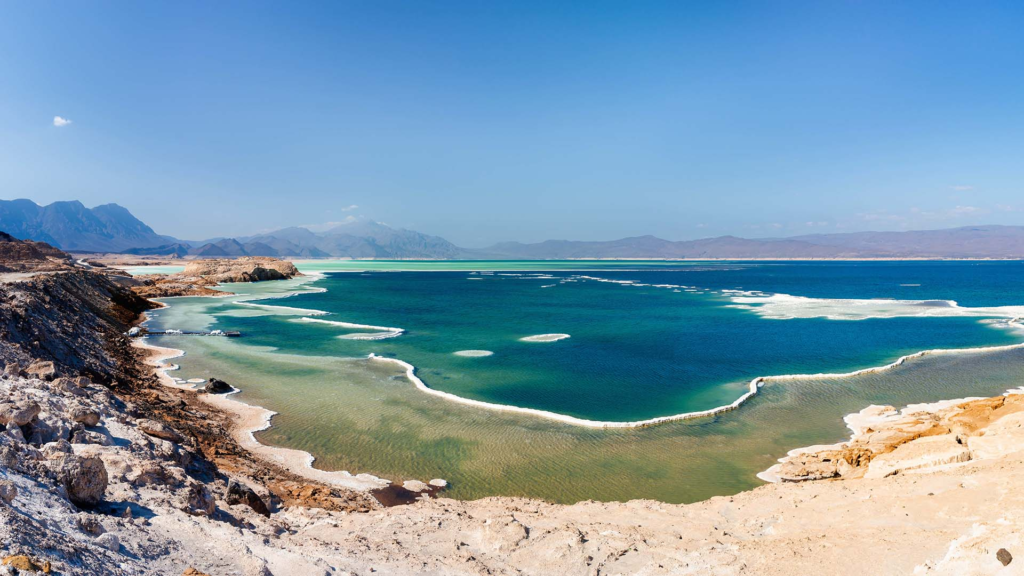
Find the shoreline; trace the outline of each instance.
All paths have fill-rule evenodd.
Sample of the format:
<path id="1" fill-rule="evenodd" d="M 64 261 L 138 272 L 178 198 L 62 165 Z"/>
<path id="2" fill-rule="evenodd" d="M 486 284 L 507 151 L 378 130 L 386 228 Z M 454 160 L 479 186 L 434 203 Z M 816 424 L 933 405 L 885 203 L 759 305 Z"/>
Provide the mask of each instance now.
<path id="1" fill-rule="evenodd" d="M 416 367 L 402 359 L 380 356 L 372 352 L 367 356 L 368 360 L 384 361 L 396 364 L 405 370 L 405 376 L 416 389 L 439 398 L 459 404 L 500 412 L 513 413 L 537 417 L 571 425 L 595 429 L 628 429 L 641 428 L 668 423 L 714 416 L 737 409 L 757 394 L 760 387 L 766 383 L 782 380 L 804 380 L 828 378 L 847 378 L 864 374 L 884 372 L 901 366 L 907 361 L 930 355 L 966 353 L 981 353 L 1015 349 L 1024 347 L 1024 342 L 1013 344 L 956 349 L 929 349 L 905 355 L 888 364 L 839 373 L 786 374 L 754 377 L 747 385 L 748 391 L 730 403 L 704 410 L 687 412 L 634 421 L 598 421 L 541 409 L 501 404 L 467 398 L 432 388 L 416 375 Z M 305 290 L 290 292 L 280 296 L 259 297 L 238 301 L 243 305 L 273 309 L 303 312 L 305 316 L 325 316 L 331 313 L 319 310 L 256 303 L 263 300 L 293 297 L 306 292 L 327 292 L 325 288 L 309 287 Z M 406 331 L 401 328 L 391 328 L 358 324 L 342 321 L 329 321 L 310 318 L 299 318 L 294 321 L 315 322 L 389 330 L 388 337 L 400 336 Z M 308 271 L 309 280 L 301 284 L 317 282 L 329 271 Z M 1018 316 L 1006 321 L 1010 327 L 1022 327 Z M 568 334 L 546 334 L 540 336 L 557 336 L 568 339 Z"/>
<path id="2" fill-rule="evenodd" d="M 231 416 L 234 423 L 230 432 L 235 441 L 244 449 L 260 459 L 282 467 L 286 470 L 306 479 L 350 490 L 369 491 L 385 488 L 394 485 L 391 481 L 368 474 L 352 474 L 347 471 L 326 471 L 314 468 L 315 456 L 305 451 L 264 444 L 256 440 L 255 433 L 268 429 L 272 424 L 272 418 L 278 413 L 263 407 L 246 403 L 231 397 L 242 390 L 234 388 L 229 394 L 198 394 L 202 402 Z M 185 351 L 154 345 L 140 338 L 133 341 L 133 346 L 146 352 L 145 364 L 151 367 L 162 385 L 183 390 L 196 391 L 191 385 L 178 383 L 167 373 L 178 368 L 176 366 L 165 361 L 185 356 Z M 141 325 L 149 320 L 144 313 Z"/>

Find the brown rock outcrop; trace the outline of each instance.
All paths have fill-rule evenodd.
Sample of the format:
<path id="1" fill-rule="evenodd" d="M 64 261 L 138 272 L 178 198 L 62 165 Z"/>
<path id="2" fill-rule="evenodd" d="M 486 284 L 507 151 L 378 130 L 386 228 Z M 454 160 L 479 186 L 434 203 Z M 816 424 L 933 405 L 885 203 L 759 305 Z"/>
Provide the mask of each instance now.
<path id="1" fill-rule="evenodd" d="M 235 259 L 195 260 L 189 262 L 180 276 L 185 277 L 202 277 L 219 283 L 228 282 L 251 282 L 271 280 L 286 279 L 300 274 L 291 262 L 269 257 L 243 257 Z"/>

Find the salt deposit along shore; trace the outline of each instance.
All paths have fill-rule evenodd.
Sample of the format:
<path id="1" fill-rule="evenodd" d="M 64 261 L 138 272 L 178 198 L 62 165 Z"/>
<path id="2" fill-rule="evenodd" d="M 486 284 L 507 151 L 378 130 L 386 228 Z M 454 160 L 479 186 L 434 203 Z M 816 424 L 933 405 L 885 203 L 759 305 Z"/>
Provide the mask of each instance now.
<path id="1" fill-rule="evenodd" d="M 797 574 L 1009 574 L 1019 572 L 1024 560 L 1024 499 L 1018 485 L 1024 470 L 1024 394 L 895 408 L 873 407 L 850 420 L 855 435 L 846 443 L 813 450 L 776 472 L 782 482 L 685 506 L 643 501 L 557 505 L 534 500 L 500 497 L 466 502 L 440 498 L 385 509 L 358 490 L 330 489 L 264 464 L 224 430 L 240 428 L 239 419 L 187 390 L 157 384 L 123 333 L 145 304 L 94 271 L 69 269 L 0 281 L 0 325 L 22 327 L 0 339 L 0 422 L 0 533 L 3 544 L 0 560 L 23 571 L 47 567 L 59 574 L 231 574 L 284 576 L 318 574 Z M 31 341 L 60 342 L 62 347 L 32 348 Z"/>

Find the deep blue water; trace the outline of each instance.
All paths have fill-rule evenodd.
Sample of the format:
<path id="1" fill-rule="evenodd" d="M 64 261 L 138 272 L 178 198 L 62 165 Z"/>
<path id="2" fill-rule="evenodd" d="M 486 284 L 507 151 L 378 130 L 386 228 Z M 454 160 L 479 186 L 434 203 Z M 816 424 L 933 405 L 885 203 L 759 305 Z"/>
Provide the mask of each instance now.
<path id="1" fill-rule="evenodd" d="M 726 291 L 739 289 L 819 298 L 852 299 L 953 300 L 966 307 L 1023 304 L 1024 264 L 1017 262 L 896 262 L 756 263 L 670 264 L 662 263 L 584 272 L 544 271 L 553 279 L 495 274 L 481 277 L 465 271 L 353 272 L 333 273 L 314 284 L 328 291 L 265 303 L 327 311 L 323 319 L 402 328 L 407 332 L 397 338 L 369 341 L 338 339 L 356 330 L 295 322 L 295 316 L 218 316 L 218 328 L 244 331 L 246 344 L 273 346 L 284 352 L 307 355 L 358 356 L 374 353 L 399 358 L 415 365 L 421 377 L 431 387 L 485 401 L 537 408 L 595 420 L 635 420 L 710 408 L 734 400 L 753 377 L 781 374 L 839 372 L 886 364 L 907 353 L 934 348 L 959 348 L 1016 343 L 1020 334 L 982 323 L 978 318 L 929 318 L 907 317 L 843 321 L 820 318 L 773 320 L 734 307 Z M 580 280 L 580 275 L 650 284 L 667 284 L 700 287 L 699 293 Z M 521 337 L 547 333 L 568 333 L 572 338 L 550 343 L 522 343 Z M 493 356 L 470 358 L 453 355 L 460 350 L 491 350 Z M 238 307 L 226 302 L 222 313 Z"/>

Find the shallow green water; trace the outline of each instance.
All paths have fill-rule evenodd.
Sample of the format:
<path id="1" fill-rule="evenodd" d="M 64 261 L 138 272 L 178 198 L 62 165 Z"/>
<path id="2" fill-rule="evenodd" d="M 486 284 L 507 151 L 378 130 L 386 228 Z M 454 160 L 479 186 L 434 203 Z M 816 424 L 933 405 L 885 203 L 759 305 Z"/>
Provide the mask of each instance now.
<path id="1" fill-rule="evenodd" d="M 323 318 L 406 329 L 401 336 L 377 341 L 341 340 L 336 336 L 374 331 L 293 322 L 304 312 L 236 305 L 232 299 L 179 298 L 155 316 L 153 327 L 243 329 L 243 339 L 162 336 L 153 343 L 185 349 L 178 378 L 219 376 L 243 389 L 240 399 L 279 411 L 271 429 L 258 435 L 262 441 L 311 451 L 320 467 L 373 473 L 392 479 L 444 477 L 451 482 L 451 496 L 524 495 L 562 501 L 651 498 L 680 503 L 757 486 L 756 475 L 793 447 L 838 440 L 846 435 L 841 417 L 872 403 L 902 404 L 970 395 L 995 394 L 1024 383 L 1021 350 L 928 357 L 881 374 L 771 383 L 741 409 L 711 418 L 626 430 L 595 430 L 459 405 L 416 391 L 395 367 L 359 358 L 370 352 L 393 355 L 415 364 L 428 385 L 465 396 L 595 418 L 626 420 L 712 407 L 740 396 L 751 376 L 855 369 L 882 364 L 919 349 L 1014 343 L 1018 334 L 983 324 L 976 318 L 883 318 L 853 322 L 822 319 L 774 320 L 734 307 L 726 289 L 739 288 L 802 294 L 823 298 L 881 297 L 911 282 L 921 299 L 955 297 L 966 306 L 1013 305 L 1016 295 L 994 286 L 1020 273 L 1013 267 L 985 268 L 980 274 L 975 268 L 866 266 L 855 269 L 780 265 L 658 265 L 653 270 L 631 262 L 628 268 L 603 269 L 593 276 L 647 280 L 675 277 L 673 284 L 705 288 L 699 292 L 588 281 L 568 282 L 542 290 L 551 280 L 506 276 L 468 282 L 466 273 L 378 272 L 336 275 L 312 284 L 329 291 L 261 303 L 333 312 Z M 287 293 L 300 283 L 291 281 L 237 287 L 251 294 Z M 522 343 L 521 335 L 565 331 L 571 339 L 549 343 Z M 451 352 L 470 349 L 493 350 L 494 356 L 466 359 Z M 561 270 L 576 263 L 545 263 L 544 271 Z M 547 384 L 554 393 L 538 394 Z"/>

